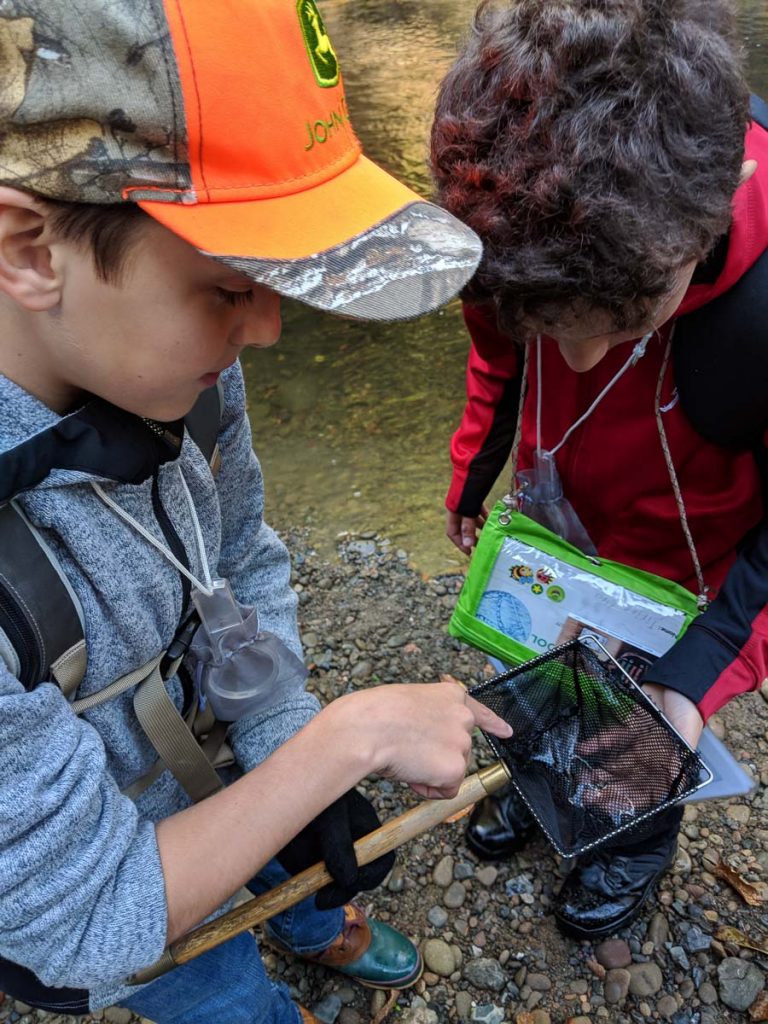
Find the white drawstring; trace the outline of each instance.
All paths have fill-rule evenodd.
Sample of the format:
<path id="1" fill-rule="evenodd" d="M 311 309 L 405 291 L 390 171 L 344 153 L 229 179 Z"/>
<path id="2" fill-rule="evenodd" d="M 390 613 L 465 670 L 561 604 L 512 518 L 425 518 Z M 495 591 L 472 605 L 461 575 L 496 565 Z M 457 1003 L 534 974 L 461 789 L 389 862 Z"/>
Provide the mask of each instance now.
<path id="1" fill-rule="evenodd" d="M 199 559 L 205 581 L 205 585 L 175 557 L 171 550 L 156 538 L 140 523 L 109 496 L 98 483 L 92 481 L 91 486 L 104 503 L 108 506 L 157 550 L 183 575 L 200 591 L 207 596 L 213 595 L 213 585 L 203 539 L 202 532 L 194 504 L 185 479 L 180 467 L 178 468 L 183 490 L 187 499 L 194 530 Z"/>
<path id="2" fill-rule="evenodd" d="M 549 451 L 553 456 L 559 451 L 578 427 L 582 425 L 628 369 L 634 366 L 645 353 L 647 345 L 654 332 L 650 331 L 633 348 L 632 352 L 623 366 L 603 389 L 583 415 L 567 430 L 558 444 Z M 537 436 L 539 446 L 538 450 L 541 451 L 540 441 L 541 427 L 541 400 L 542 386 L 541 365 L 539 360 L 538 369 Z M 540 335 L 536 342 L 540 346 Z M 538 354 L 540 359 L 540 350 Z"/>

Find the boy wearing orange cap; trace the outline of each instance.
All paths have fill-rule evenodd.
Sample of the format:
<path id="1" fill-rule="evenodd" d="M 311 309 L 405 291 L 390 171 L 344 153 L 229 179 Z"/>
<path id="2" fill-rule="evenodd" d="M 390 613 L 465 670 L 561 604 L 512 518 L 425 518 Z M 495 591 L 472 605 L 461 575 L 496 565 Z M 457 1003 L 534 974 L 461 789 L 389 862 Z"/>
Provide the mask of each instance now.
<path id="1" fill-rule="evenodd" d="M 348 695 L 322 710 L 304 688 L 287 553 L 262 518 L 263 489 L 245 414 L 239 352 L 276 343 L 280 329 L 279 294 L 362 319 L 411 317 L 441 304 L 468 280 L 480 257 L 477 236 L 366 161 L 349 124 L 336 56 L 313 0 L 152 0 L 130 1 L 9 0 L 0 11 L 4 80 L 0 174 L 0 562 L 0 988 L 27 1002 L 59 1012 L 81 1013 L 117 1002 L 160 1024 L 225 1021 L 291 1024 L 314 1019 L 265 975 L 252 935 L 243 935 L 141 989 L 120 981 L 157 960 L 165 945 L 222 908 L 244 883 L 259 891 L 313 860 L 325 859 L 339 884 L 317 905 L 308 901 L 269 923 L 269 941 L 374 986 L 407 987 L 421 972 L 419 953 L 405 937 L 343 903 L 356 888 L 380 882 L 386 863 L 359 872 L 349 844 L 372 824 L 369 806 L 351 787 L 372 770 L 412 783 L 423 796 L 453 794 L 463 774 L 474 725 L 506 733 L 507 728 L 453 685 L 393 687 Z M 188 724 L 203 701 L 182 660 L 206 602 L 227 587 L 242 606 L 258 611 L 259 627 L 293 674 L 225 730 L 231 766 L 216 770 L 210 746 L 221 724 L 200 728 L 202 747 Z M 213 401 L 218 410 L 213 450 L 208 452 L 188 414 Z M 15 573 L 13 556 L 31 536 L 33 556 Z M 66 628 L 80 629 L 81 640 L 54 652 Z"/>

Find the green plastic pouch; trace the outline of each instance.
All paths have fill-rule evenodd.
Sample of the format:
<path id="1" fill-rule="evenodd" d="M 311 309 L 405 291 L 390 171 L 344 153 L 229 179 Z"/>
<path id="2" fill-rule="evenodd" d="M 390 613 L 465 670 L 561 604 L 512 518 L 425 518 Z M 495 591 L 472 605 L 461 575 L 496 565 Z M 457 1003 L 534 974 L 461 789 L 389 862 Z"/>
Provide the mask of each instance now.
<path id="1" fill-rule="evenodd" d="M 586 632 L 596 635 L 631 677 L 638 680 L 646 669 L 672 646 L 699 612 L 696 596 L 678 584 L 624 564 L 589 556 L 521 513 L 500 502 L 495 505 L 481 533 L 462 591 L 449 625 L 449 633 L 510 665 L 520 664 Z"/>

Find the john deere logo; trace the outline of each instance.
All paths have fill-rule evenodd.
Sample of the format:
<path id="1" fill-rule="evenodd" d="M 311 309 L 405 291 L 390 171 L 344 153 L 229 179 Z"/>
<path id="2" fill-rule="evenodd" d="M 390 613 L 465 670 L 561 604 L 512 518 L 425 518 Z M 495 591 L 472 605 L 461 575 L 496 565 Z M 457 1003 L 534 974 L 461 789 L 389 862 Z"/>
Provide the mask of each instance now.
<path id="1" fill-rule="evenodd" d="M 334 50 L 317 7 L 315 0 L 299 0 L 297 8 L 302 31 L 310 60 L 318 85 L 324 88 L 330 88 L 337 85 L 339 80 L 339 64 Z"/>

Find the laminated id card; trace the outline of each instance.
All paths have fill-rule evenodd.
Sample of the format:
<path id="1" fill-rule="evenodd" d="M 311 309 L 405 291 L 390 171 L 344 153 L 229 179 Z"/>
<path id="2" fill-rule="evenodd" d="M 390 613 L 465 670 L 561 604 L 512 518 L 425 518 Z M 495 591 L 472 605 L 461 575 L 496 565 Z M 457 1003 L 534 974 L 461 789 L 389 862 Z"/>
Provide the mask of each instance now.
<path id="1" fill-rule="evenodd" d="M 498 503 L 484 526 L 463 588 L 449 626 L 450 633 L 514 666 L 588 632 L 599 637 L 607 650 L 633 679 L 639 679 L 647 667 L 673 645 L 698 613 L 695 595 L 671 581 L 622 564 L 586 555 L 528 517 Z"/>

